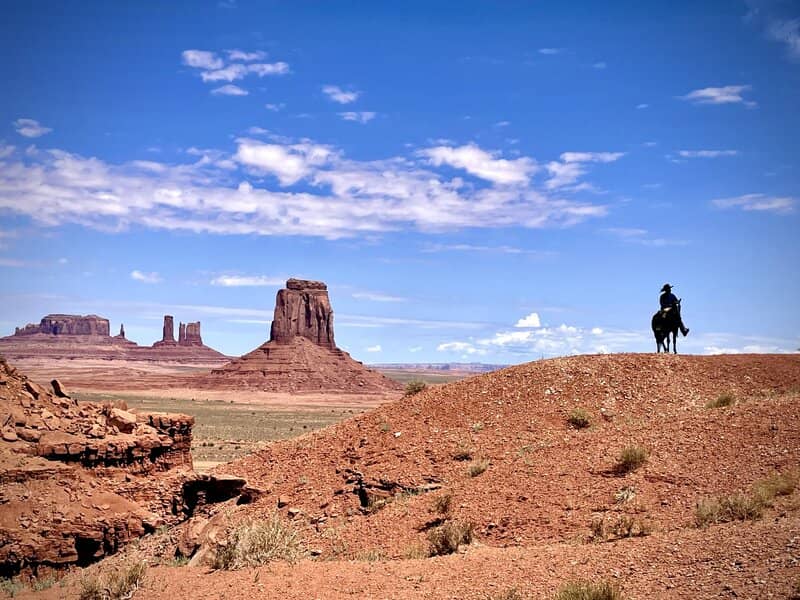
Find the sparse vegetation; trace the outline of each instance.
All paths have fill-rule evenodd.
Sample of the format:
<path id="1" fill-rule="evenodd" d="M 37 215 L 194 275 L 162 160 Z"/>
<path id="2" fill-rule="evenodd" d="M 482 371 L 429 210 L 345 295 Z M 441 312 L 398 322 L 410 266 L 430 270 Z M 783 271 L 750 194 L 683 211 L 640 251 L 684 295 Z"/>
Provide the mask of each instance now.
<path id="1" fill-rule="evenodd" d="M 0 591 L 6 594 L 11 597 L 15 597 L 24 587 L 21 583 L 10 578 L 4 578 L 0 580 Z"/>
<path id="2" fill-rule="evenodd" d="M 478 432 L 484 429 L 484 425 L 483 423 L 479 421 L 472 424 L 471 428 L 472 428 L 473 432 Z"/>
<path id="3" fill-rule="evenodd" d="M 649 535 L 652 531 L 652 526 L 647 520 L 629 515 L 619 515 L 616 519 L 608 520 L 603 516 L 593 519 L 590 525 L 591 536 L 590 537 L 592 541 L 603 541 L 615 539 L 635 537 L 643 537 Z"/>
<path id="4" fill-rule="evenodd" d="M 147 563 L 143 561 L 134 561 L 129 563 L 100 576 L 85 576 L 81 581 L 81 590 L 79 596 L 80 600 L 128 600 L 142 583 L 147 567 Z"/>
<path id="5" fill-rule="evenodd" d="M 469 465 L 468 469 L 468 473 L 470 477 L 476 477 L 485 472 L 488 468 L 490 464 L 488 460 L 483 459 L 479 459 L 474 461 Z"/>
<path id="6" fill-rule="evenodd" d="M 615 493 L 615 501 L 618 503 L 624 503 L 629 501 L 633 499 L 636 495 L 635 488 L 631 486 L 627 486 L 622 488 Z"/>
<path id="7" fill-rule="evenodd" d="M 512 587 L 496 595 L 492 594 L 488 594 L 483 597 L 487 600 L 524 600 L 526 596 L 516 587 Z"/>
<path id="8" fill-rule="evenodd" d="M 465 444 L 460 444 L 453 454 L 453 459 L 459 461 L 464 461 L 472 459 L 473 452 L 472 448 Z"/>
<path id="9" fill-rule="evenodd" d="M 218 548 L 213 566 L 217 569 L 233 570 L 245 567 L 262 565 L 274 560 L 287 560 L 292 561 L 300 557 L 303 553 L 299 534 L 292 525 L 283 521 L 278 514 L 274 514 L 268 521 L 252 520 L 243 522 L 231 531 L 225 545 Z"/>
<path id="10" fill-rule="evenodd" d="M 589 427 L 591 423 L 588 412 L 584 409 L 579 407 L 572 410 L 569 415 L 567 420 L 569 424 L 576 429 L 580 429 Z"/>
<path id="11" fill-rule="evenodd" d="M 452 494 L 447 493 L 441 496 L 436 497 L 433 502 L 433 511 L 439 514 L 444 515 L 448 514 L 451 508 L 452 504 Z"/>
<path id="12" fill-rule="evenodd" d="M 405 396 L 412 396 L 426 389 L 427 385 L 424 381 L 418 380 L 412 380 L 407 383 L 405 387 Z"/>
<path id="13" fill-rule="evenodd" d="M 575 581 L 568 583 L 561 587 L 555 596 L 553 600 L 622 600 L 622 595 L 618 588 L 614 585 L 608 582 Z"/>
<path id="14" fill-rule="evenodd" d="M 35 591 L 40 591 L 48 589 L 54 585 L 57 580 L 53 575 L 34 580 L 31 587 Z"/>
<path id="15" fill-rule="evenodd" d="M 632 445 L 623 449 L 618 457 L 613 470 L 618 474 L 623 475 L 634 471 L 642 466 L 646 462 L 648 457 L 647 452 L 643 447 Z"/>
<path id="16" fill-rule="evenodd" d="M 754 484 L 750 493 L 738 492 L 730 495 L 703 499 L 698 502 L 695 513 L 695 522 L 698 527 L 705 527 L 712 524 L 722 523 L 740 520 L 755 520 L 761 517 L 765 508 L 772 506 L 776 497 L 791 495 L 797 487 L 800 476 L 796 471 L 787 473 L 773 475 Z"/>
<path id="17" fill-rule="evenodd" d="M 435 556 L 451 554 L 457 551 L 459 546 L 472 543 L 474 527 L 472 523 L 453 521 L 448 521 L 441 525 L 428 531 L 428 541 L 430 544 L 429 556 Z"/>
<path id="18" fill-rule="evenodd" d="M 731 406 L 736 402 L 736 398 L 732 392 L 726 392 L 721 394 L 715 399 L 708 401 L 705 406 L 710 409 Z"/>
<path id="19" fill-rule="evenodd" d="M 420 544 L 415 544 L 406 548 L 403 554 L 404 558 L 409 559 L 422 559 L 427 558 L 431 555 L 428 550 L 424 545 Z"/>

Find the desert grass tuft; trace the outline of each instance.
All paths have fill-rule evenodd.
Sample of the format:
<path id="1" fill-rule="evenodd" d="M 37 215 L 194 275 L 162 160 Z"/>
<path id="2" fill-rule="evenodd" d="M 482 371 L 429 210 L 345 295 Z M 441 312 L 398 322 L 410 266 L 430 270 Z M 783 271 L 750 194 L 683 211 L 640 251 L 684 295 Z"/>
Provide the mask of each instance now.
<path id="1" fill-rule="evenodd" d="M 642 466 L 647 461 L 648 455 L 646 450 L 640 446 L 631 445 L 624 448 L 618 457 L 613 470 L 618 474 L 623 475 L 634 471 Z"/>
<path id="2" fill-rule="evenodd" d="M 710 409 L 726 407 L 735 404 L 736 398 L 732 392 L 726 392 L 719 395 L 716 399 L 710 400 L 706 403 L 705 407 Z"/>
<path id="3" fill-rule="evenodd" d="M 144 578 L 147 568 L 147 563 L 143 561 L 134 561 L 123 565 L 119 568 L 104 575 L 83 577 L 80 582 L 81 588 L 79 595 L 80 600 L 128 600 L 140 586 Z"/>
<path id="4" fill-rule="evenodd" d="M 479 459 L 474 461 L 469 465 L 468 469 L 468 473 L 470 477 L 476 477 L 480 475 L 485 472 L 488 468 L 490 464 L 488 460 L 483 459 Z"/>
<path id="5" fill-rule="evenodd" d="M 432 508 L 434 512 L 439 513 L 437 514 L 445 515 L 449 513 L 452 506 L 452 502 L 453 498 L 450 493 L 439 496 L 434 499 Z"/>
<path id="6" fill-rule="evenodd" d="M 232 530 L 225 544 L 218 547 L 213 566 L 217 569 L 232 570 L 253 566 L 259 566 L 275 560 L 285 560 L 292 561 L 298 559 L 303 553 L 299 534 L 293 525 L 282 520 L 279 515 L 275 514 L 267 521 L 255 520 L 249 520 L 242 523 Z"/>
<path id="7" fill-rule="evenodd" d="M 623 597 L 618 587 L 611 583 L 606 581 L 596 582 L 582 580 L 570 582 L 561 587 L 555 596 L 553 600 L 622 600 Z"/>
<path id="8" fill-rule="evenodd" d="M 738 492 L 733 495 L 702 499 L 697 505 L 695 513 L 695 520 L 698 527 L 703 527 L 713 524 L 737 521 L 756 520 L 762 516 L 764 508 L 763 502 L 754 495 Z"/>
<path id="9" fill-rule="evenodd" d="M 457 551 L 459 546 L 472 543 L 474 528 L 473 523 L 454 521 L 448 521 L 441 525 L 428 531 L 428 541 L 430 545 L 429 556 L 437 556 L 451 554 Z"/>
<path id="10" fill-rule="evenodd" d="M 572 410 L 569 415 L 567 420 L 568 424 L 577 429 L 581 429 L 589 427 L 591 423 L 589 413 L 584 409 L 579 407 Z"/>
<path id="11" fill-rule="evenodd" d="M 454 452 L 452 456 L 453 460 L 460 461 L 464 461 L 472 459 L 473 453 L 473 449 L 469 446 L 462 443 L 458 447 Z"/>
<path id="12" fill-rule="evenodd" d="M 427 388 L 427 384 L 420 380 L 414 380 L 407 383 L 405 387 L 405 396 L 413 396 Z"/>

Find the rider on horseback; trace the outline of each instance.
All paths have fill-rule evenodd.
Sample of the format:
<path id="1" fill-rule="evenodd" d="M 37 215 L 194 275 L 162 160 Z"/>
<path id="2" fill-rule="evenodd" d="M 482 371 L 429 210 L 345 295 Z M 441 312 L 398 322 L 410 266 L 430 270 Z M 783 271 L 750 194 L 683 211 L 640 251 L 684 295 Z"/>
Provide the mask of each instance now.
<path id="1" fill-rule="evenodd" d="M 680 325 L 680 329 L 684 337 L 687 336 L 690 330 L 684 324 L 680 315 L 679 302 L 677 298 L 672 292 L 672 286 L 667 283 L 662 287 L 660 297 L 659 299 L 662 313 L 665 315 L 671 310 L 675 310 L 677 313 Z"/>

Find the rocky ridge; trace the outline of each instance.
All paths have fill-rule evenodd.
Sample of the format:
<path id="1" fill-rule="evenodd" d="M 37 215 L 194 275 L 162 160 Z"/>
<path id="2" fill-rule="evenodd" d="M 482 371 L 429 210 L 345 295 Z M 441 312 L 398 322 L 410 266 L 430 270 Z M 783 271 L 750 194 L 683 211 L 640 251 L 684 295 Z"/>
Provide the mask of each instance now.
<path id="1" fill-rule="evenodd" d="M 197 475 L 192 469 L 191 448 L 193 417 L 179 414 L 131 412 L 113 404 L 77 403 L 57 379 L 50 390 L 33 382 L 0 359 L 0 543 L 0 575 L 12 574 L 26 568 L 57 567 L 73 563 L 87 564 L 117 550 L 123 544 L 163 524 L 178 522 L 192 514 L 196 506 L 215 494 L 223 499 L 240 494 L 244 481 L 237 478 L 217 478 Z"/>

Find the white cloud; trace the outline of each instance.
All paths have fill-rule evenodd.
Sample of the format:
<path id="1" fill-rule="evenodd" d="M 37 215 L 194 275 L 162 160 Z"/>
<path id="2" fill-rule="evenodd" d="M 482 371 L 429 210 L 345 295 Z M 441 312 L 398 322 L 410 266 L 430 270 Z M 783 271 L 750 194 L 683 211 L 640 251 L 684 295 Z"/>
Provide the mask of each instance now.
<path id="1" fill-rule="evenodd" d="M 643 103 L 636 105 L 636 109 L 644 109 L 649 108 L 649 104 Z"/>
<path id="2" fill-rule="evenodd" d="M 504 185 L 528 183 L 531 174 L 538 169 L 534 160 L 524 157 L 512 160 L 497 158 L 498 152 L 488 152 L 473 144 L 469 144 L 461 147 L 437 146 L 420 151 L 420 155 L 427 157 L 431 165 L 438 166 L 445 164 L 455 168 L 462 169 L 473 175 L 485 180 Z"/>
<path id="3" fill-rule="evenodd" d="M 437 351 L 442 352 L 452 352 L 461 353 L 466 355 L 481 354 L 487 353 L 484 349 L 476 348 L 473 344 L 465 342 L 448 342 L 446 343 L 442 343 L 437 346 Z"/>
<path id="4" fill-rule="evenodd" d="M 324 85 L 322 91 L 333 101 L 342 104 L 348 104 L 357 100 L 361 93 L 353 90 L 347 91 L 344 90 L 338 86 L 334 85 Z"/>
<path id="5" fill-rule="evenodd" d="M 366 351 L 372 353 L 377 353 L 382 351 L 382 348 L 380 344 L 372 346 L 366 348 Z"/>
<path id="6" fill-rule="evenodd" d="M 58 150 L 38 151 L 30 156 L 19 150 L 4 160 L 0 175 L 0 211 L 29 217 L 41 226 L 54 227 L 69 223 L 113 233 L 135 226 L 148 229 L 240 235 L 302 235 L 332 239 L 393 231 L 449 232 L 469 228 L 521 227 L 529 229 L 572 225 L 607 214 L 607 207 L 551 197 L 530 186 L 473 186 L 436 169 L 423 167 L 414 157 L 399 156 L 378 160 L 350 160 L 339 150 L 307 140 L 268 143 L 246 138 L 237 140 L 233 153 L 211 149 L 193 149 L 187 151 L 195 162 L 184 164 L 144 161 L 115 164 Z M 304 190 L 288 192 L 280 189 L 303 180 Z"/>
<path id="7" fill-rule="evenodd" d="M 290 69 L 288 63 L 282 62 L 270 63 L 261 63 L 251 64 L 247 66 L 248 72 L 255 74 L 260 77 L 275 75 L 284 75 L 289 73 Z"/>
<path id="8" fill-rule="evenodd" d="M 209 70 L 221 69 L 225 63 L 213 52 L 192 49 L 183 51 L 182 56 L 183 63 L 190 67 Z"/>
<path id="9" fill-rule="evenodd" d="M 31 264 L 23 260 L 16 259 L 4 257 L 0 257 L 0 267 L 22 268 L 31 266 Z"/>
<path id="10" fill-rule="evenodd" d="M 423 347 L 421 346 L 416 346 L 408 348 L 408 351 L 412 353 L 416 353 L 423 350 Z"/>
<path id="11" fill-rule="evenodd" d="M 285 104 L 281 103 L 269 103 L 265 104 L 265 109 L 275 112 L 277 112 L 281 110 L 285 107 Z"/>
<path id="12" fill-rule="evenodd" d="M 788 56 L 795 60 L 800 60 L 800 19 L 772 19 L 767 28 L 767 35 L 771 39 L 785 44 Z"/>
<path id="13" fill-rule="evenodd" d="M 560 161 L 552 161 L 546 164 L 546 168 L 551 177 L 546 181 L 545 186 L 549 189 L 555 189 L 573 184 L 582 176 L 586 173 L 586 168 L 582 165 L 585 163 L 608 163 L 613 162 L 624 156 L 624 152 L 565 152 L 560 155 Z"/>
<path id="14" fill-rule="evenodd" d="M 245 96 L 250 93 L 238 86 L 230 84 L 225 85 L 214 89 L 210 92 L 215 95 L 241 96 Z"/>
<path id="15" fill-rule="evenodd" d="M 602 61 L 598 62 L 597 62 L 592 65 L 593 68 L 598 70 L 602 70 L 607 68 L 607 63 Z"/>
<path id="16" fill-rule="evenodd" d="M 734 150 L 681 150 L 677 153 L 684 158 L 713 158 L 730 156 L 734 156 L 738 155 L 738 151 Z"/>
<path id="17" fill-rule="evenodd" d="M 211 285 L 225 287 L 252 287 L 275 286 L 283 286 L 285 279 L 260 275 L 255 276 L 222 275 L 214 278 L 210 281 Z"/>
<path id="18" fill-rule="evenodd" d="M 341 118 L 346 121 L 351 121 L 358 122 L 364 124 L 375 118 L 376 114 L 375 112 L 367 111 L 354 112 L 342 112 L 338 113 Z"/>
<path id="19" fill-rule="evenodd" d="M 514 327 L 521 328 L 539 328 L 541 324 L 539 316 L 535 311 L 527 316 L 518 320 Z"/>
<path id="20" fill-rule="evenodd" d="M 0 160 L 12 155 L 16 148 L 12 145 L 0 145 Z"/>
<path id="21" fill-rule="evenodd" d="M 604 232 L 619 238 L 625 242 L 640 245 L 654 247 L 677 246 L 687 245 L 689 243 L 684 240 L 653 237 L 648 230 L 639 228 L 608 228 L 603 230 Z"/>
<path id="22" fill-rule="evenodd" d="M 240 139 L 238 150 L 235 157 L 237 161 L 261 172 L 271 174 L 277 177 L 281 185 L 286 186 L 293 184 L 311 173 L 312 167 L 324 164 L 332 152 L 325 146 L 304 143 L 288 146 L 276 144 L 269 144 L 247 139 Z"/>
<path id="23" fill-rule="evenodd" d="M 230 82 L 244 78 L 247 73 L 247 66 L 240 64 L 231 64 L 217 70 L 208 71 L 204 71 L 201 73 L 201 77 L 204 82 L 210 82 L 225 81 Z"/>
<path id="24" fill-rule="evenodd" d="M 352 298 L 377 302 L 405 302 L 406 298 L 373 292 L 356 292 L 352 294 Z"/>
<path id="25" fill-rule="evenodd" d="M 162 280 L 160 276 L 157 272 L 144 272 L 137 270 L 133 270 L 130 274 L 130 276 L 133 280 L 149 284 L 153 284 L 161 282 Z"/>
<path id="26" fill-rule="evenodd" d="M 792 213 L 797 203 L 796 199 L 789 197 L 776 197 L 758 193 L 759 194 L 748 194 L 736 197 L 717 199 L 712 200 L 712 204 L 717 207 L 723 209 L 738 208 L 745 211 L 772 212 L 781 214 Z"/>
<path id="27" fill-rule="evenodd" d="M 41 125 L 37 120 L 26 118 L 21 118 L 14 121 L 13 125 L 19 135 L 30 138 L 34 138 L 39 137 L 53 131 L 52 129 Z"/>
<path id="28" fill-rule="evenodd" d="M 731 85 L 733 86 L 714 87 L 710 87 L 694 90 L 678 98 L 698 104 L 712 104 L 716 105 L 741 103 L 750 108 L 757 106 L 756 102 L 747 100 L 742 95 L 751 90 L 751 85 Z"/>
<path id="29" fill-rule="evenodd" d="M 227 52 L 229 60 L 234 61 L 250 62 L 266 58 L 267 54 L 263 51 L 257 51 L 249 52 L 233 49 L 235 50 L 228 50 Z"/>
<path id="30" fill-rule="evenodd" d="M 543 55 L 554 55 L 558 54 L 562 52 L 562 48 L 541 48 L 537 51 Z"/>
<path id="31" fill-rule="evenodd" d="M 594 335 L 598 336 L 603 334 L 604 332 L 603 328 L 595 327 L 591 329 L 591 334 Z"/>
<path id="32" fill-rule="evenodd" d="M 543 256 L 552 256 L 554 253 L 547 251 L 541 251 L 525 249 L 507 245 L 497 246 L 488 246 L 468 244 L 430 244 L 421 249 L 425 253 L 434 253 L 454 251 L 463 252 L 480 252 L 506 254 L 532 255 Z"/>

